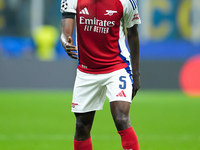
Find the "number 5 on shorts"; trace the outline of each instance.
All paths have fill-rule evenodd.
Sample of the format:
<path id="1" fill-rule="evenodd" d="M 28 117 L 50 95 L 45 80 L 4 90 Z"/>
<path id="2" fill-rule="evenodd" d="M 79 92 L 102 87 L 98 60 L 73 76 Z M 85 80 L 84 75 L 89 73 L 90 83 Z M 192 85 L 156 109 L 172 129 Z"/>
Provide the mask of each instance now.
<path id="1" fill-rule="evenodd" d="M 122 89 L 126 89 L 126 76 L 121 76 L 120 75 L 119 80 L 123 83 L 119 85 L 119 88 Z"/>

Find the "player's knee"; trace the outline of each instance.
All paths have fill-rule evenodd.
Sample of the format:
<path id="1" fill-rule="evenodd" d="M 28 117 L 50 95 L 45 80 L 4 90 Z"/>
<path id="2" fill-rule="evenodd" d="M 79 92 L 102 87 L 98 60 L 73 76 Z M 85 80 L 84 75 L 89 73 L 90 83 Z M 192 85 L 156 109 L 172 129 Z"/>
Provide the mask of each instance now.
<path id="1" fill-rule="evenodd" d="M 80 136 L 88 135 L 90 132 L 90 125 L 87 125 L 82 122 L 76 122 L 76 134 Z"/>
<path id="2" fill-rule="evenodd" d="M 129 117 L 125 116 L 118 116 L 115 118 L 115 122 L 118 124 L 124 124 L 128 122 L 129 122 Z"/>
<path id="3" fill-rule="evenodd" d="M 114 118 L 115 124 L 118 130 L 123 130 L 129 127 L 130 127 L 130 120 L 129 116 L 117 116 Z"/>

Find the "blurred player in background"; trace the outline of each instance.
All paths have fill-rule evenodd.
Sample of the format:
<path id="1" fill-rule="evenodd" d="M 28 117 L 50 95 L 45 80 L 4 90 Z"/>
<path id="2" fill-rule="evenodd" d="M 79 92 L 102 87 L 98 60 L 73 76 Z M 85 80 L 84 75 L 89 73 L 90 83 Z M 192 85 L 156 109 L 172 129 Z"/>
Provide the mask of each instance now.
<path id="1" fill-rule="evenodd" d="M 140 86 L 139 57 L 139 40 L 137 28 L 139 23 L 141 23 L 136 2 L 136 0 L 61 0 L 62 24 L 61 22 L 62 28 L 61 41 L 62 45 L 69 56 L 79 61 L 78 66 L 76 79 L 74 87 L 72 105 L 72 112 L 74 112 L 76 117 L 76 129 L 74 139 L 74 150 L 92 150 L 92 142 L 90 134 L 96 110 L 102 110 L 106 95 L 109 98 L 111 113 L 117 129 L 121 137 L 122 146 L 124 150 L 139 150 L 139 146 L 137 137 L 131 125 L 129 113 L 130 107 L 132 100 Z M 75 21 L 76 19 L 77 39 L 77 47 L 73 45 L 72 37 Z M 127 34 L 130 51 L 128 49 L 125 43 L 125 39 L 124 26 L 126 26 L 128 32 Z"/>

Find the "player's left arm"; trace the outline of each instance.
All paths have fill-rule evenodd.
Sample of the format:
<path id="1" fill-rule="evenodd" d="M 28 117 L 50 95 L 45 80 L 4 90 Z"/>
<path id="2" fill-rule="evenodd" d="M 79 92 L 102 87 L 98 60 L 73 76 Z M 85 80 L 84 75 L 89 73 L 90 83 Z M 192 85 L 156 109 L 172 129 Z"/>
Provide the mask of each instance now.
<path id="1" fill-rule="evenodd" d="M 133 86 L 133 94 L 132 99 L 135 96 L 140 87 L 140 46 L 138 30 L 138 25 L 136 24 L 130 28 L 127 28 L 128 33 L 127 34 L 128 41 L 131 57 L 132 72 L 133 74 L 132 76 L 134 81 Z"/>

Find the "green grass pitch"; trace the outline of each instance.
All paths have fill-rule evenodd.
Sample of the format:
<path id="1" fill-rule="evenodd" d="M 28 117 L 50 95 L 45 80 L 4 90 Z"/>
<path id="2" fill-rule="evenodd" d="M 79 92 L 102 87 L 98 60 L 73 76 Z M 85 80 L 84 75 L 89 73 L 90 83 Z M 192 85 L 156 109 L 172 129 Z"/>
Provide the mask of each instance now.
<path id="1" fill-rule="evenodd" d="M 71 113 L 71 105 L 72 91 L 44 90 L 39 91 L 13 90 L 0 90 L 0 150 L 73 150 L 73 138 L 75 127 L 75 118 L 73 113 Z M 178 91 L 140 90 L 133 101 L 130 111 L 132 124 L 138 136 L 141 150 L 200 150 L 200 98 L 193 98 L 185 96 L 182 92 Z M 113 122 L 110 112 L 108 100 L 106 100 L 103 110 L 97 112 L 95 118 L 92 130 L 93 150 L 122 150 L 120 139 Z"/>

